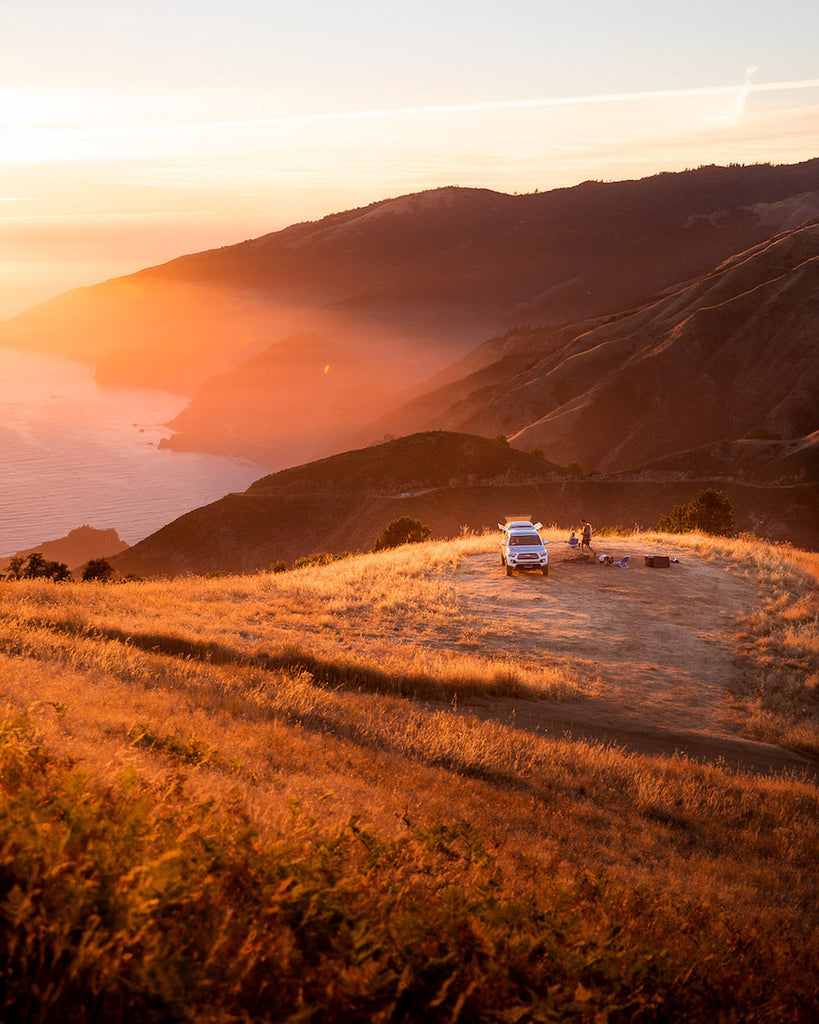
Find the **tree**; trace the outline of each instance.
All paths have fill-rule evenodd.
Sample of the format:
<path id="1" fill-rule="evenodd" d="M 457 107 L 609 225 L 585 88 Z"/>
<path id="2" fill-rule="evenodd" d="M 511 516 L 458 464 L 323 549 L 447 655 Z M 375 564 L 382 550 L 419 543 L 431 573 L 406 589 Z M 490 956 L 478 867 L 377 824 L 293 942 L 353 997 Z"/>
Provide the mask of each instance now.
<path id="1" fill-rule="evenodd" d="M 84 568 L 82 577 L 83 581 L 95 581 L 106 582 L 110 580 L 113 575 L 115 570 L 105 558 L 90 559 Z"/>
<path id="2" fill-rule="evenodd" d="M 23 573 L 24 578 L 30 579 L 34 578 L 38 578 L 46 576 L 47 562 L 41 552 L 33 552 L 28 557 L 27 564 Z"/>
<path id="3" fill-rule="evenodd" d="M 30 579 L 50 579 L 58 582 L 71 579 L 71 574 L 66 563 L 46 559 L 41 552 L 33 552 L 27 556 L 14 556 L 9 561 L 9 573 L 7 578 L 11 580 Z"/>
<path id="4" fill-rule="evenodd" d="M 61 582 L 74 579 L 66 563 L 50 560 L 46 564 L 46 576 L 56 582 Z"/>
<path id="5" fill-rule="evenodd" d="M 9 568 L 8 579 L 13 579 L 18 580 L 22 578 L 23 570 L 26 560 L 24 556 L 12 556 L 9 561 Z"/>
<path id="6" fill-rule="evenodd" d="M 720 536 L 732 536 L 736 530 L 733 507 L 729 499 L 720 491 L 708 488 L 701 491 L 689 506 L 691 519 L 695 529 L 705 533 Z"/>
<path id="7" fill-rule="evenodd" d="M 736 530 L 733 506 L 729 499 L 720 491 L 709 487 L 700 491 L 695 498 L 686 505 L 676 504 L 668 515 L 661 517 L 657 528 L 664 532 L 678 533 L 697 531 L 718 536 L 732 536 Z"/>
<path id="8" fill-rule="evenodd" d="M 431 528 L 416 518 L 404 516 L 390 522 L 384 529 L 376 542 L 373 551 L 385 550 L 409 543 L 418 543 L 427 540 L 431 534 Z"/>

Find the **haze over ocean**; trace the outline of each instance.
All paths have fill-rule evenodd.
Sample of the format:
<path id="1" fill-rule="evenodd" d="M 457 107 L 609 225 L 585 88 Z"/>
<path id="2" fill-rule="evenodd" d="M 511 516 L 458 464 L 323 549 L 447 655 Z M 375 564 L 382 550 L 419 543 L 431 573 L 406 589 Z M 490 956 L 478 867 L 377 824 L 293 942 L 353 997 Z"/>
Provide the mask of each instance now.
<path id="1" fill-rule="evenodd" d="M 159 440 L 171 432 L 163 425 L 181 410 L 187 399 L 156 390 L 100 387 L 93 378 L 92 367 L 51 356 L 0 348 L 0 556 L 56 538 L 85 523 L 97 528 L 115 528 L 125 542 L 132 544 L 186 512 L 234 491 L 242 490 L 269 470 L 248 461 L 195 453 L 179 453 L 157 448 Z"/>

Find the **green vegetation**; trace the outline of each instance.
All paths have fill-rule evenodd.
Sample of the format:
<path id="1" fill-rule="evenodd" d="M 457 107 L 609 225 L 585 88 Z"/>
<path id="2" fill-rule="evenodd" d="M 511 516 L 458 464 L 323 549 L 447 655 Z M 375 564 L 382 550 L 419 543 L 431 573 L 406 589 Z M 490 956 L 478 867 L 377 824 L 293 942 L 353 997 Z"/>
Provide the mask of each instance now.
<path id="1" fill-rule="evenodd" d="M 707 488 L 700 491 L 694 499 L 686 505 L 676 504 L 668 515 L 661 517 L 657 529 L 663 532 L 674 533 L 700 532 L 715 536 L 733 536 L 736 530 L 733 505 L 723 492 L 711 488 Z"/>
<path id="2" fill-rule="evenodd" d="M 104 558 L 96 558 L 91 560 L 85 565 L 82 576 L 83 581 L 92 581 L 107 582 L 112 578 L 115 572 L 113 566 Z"/>
<path id="3" fill-rule="evenodd" d="M 9 561 L 9 568 L 6 578 L 11 580 L 30 579 L 48 579 L 57 582 L 73 579 L 66 563 L 46 559 L 41 552 L 34 552 L 27 556 L 14 556 Z"/>
<path id="4" fill-rule="evenodd" d="M 375 552 L 386 550 L 406 544 L 424 542 L 431 536 L 431 528 L 416 518 L 408 516 L 403 516 L 392 521 L 386 526 L 377 540 L 373 548 Z"/>

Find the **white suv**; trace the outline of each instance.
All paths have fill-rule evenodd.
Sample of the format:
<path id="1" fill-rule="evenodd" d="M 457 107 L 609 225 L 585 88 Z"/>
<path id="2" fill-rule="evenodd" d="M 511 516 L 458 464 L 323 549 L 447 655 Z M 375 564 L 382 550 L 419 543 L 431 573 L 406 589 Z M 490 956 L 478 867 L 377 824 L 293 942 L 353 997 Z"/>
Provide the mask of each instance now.
<path id="1" fill-rule="evenodd" d="M 498 524 L 501 530 L 501 564 L 505 567 L 507 576 L 511 576 L 515 569 L 530 571 L 540 570 L 544 576 L 548 575 L 549 556 L 545 546 L 549 541 L 544 542 L 538 532 L 542 527 L 541 523 L 534 524 L 529 520 L 508 518 L 505 524 Z"/>

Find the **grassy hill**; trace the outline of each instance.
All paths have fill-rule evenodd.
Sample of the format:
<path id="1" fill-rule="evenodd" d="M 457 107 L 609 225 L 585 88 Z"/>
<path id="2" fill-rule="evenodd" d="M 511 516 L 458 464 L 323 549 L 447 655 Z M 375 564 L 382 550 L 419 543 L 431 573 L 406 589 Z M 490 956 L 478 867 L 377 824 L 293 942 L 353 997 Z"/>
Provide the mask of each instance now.
<path id="1" fill-rule="evenodd" d="M 493 537 L 419 545 L 284 574 L 117 584 L 0 583 L 0 908 L 0 986 L 8 1019 L 86 1021 L 269 1021 L 811 1020 L 816 998 L 819 818 L 816 557 L 748 542 L 640 536 L 606 539 L 611 545 L 679 545 L 680 574 L 661 577 L 567 562 L 545 579 L 496 577 L 506 598 L 480 614 L 473 598 L 497 570 Z M 729 619 L 715 606 L 713 635 L 690 637 L 733 665 L 715 713 L 730 715 L 732 737 L 768 750 L 769 770 L 674 754 L 648 756 L 626 743 L 580 739 L 569 730 L 532 725 L 527 716 L 593 713 L 628 669 L 644 717 L 675 648 L 656 641 L 683 610 L 698 614 L 702 599 L 683 603 L 666 619 L 643 602 L 647 588 L 689 587 L 697 574 L 707 595 L 734 595 Z M 584 588 L 602 600 L 630 596 L 656 631 L 653 664 L 640 663 L 630 647 L 619 661 L 589 661 L 589 644 L 560 648 Z M 577 629 L 607 659 L 623 638 L 579 621 Z M 705 696 L 694 679 L 686 713 L 694 715 Z M 785 748 L 800 751 L 805 769 L 795 772 Z"/>
<path id="2" fill-rule="evenodd" d="M 736 507 L 738 529 L 812 548 L 819 545 L 814 509 L 819 489 L 814 473 L 800 476 L 798 482 L 744 477 L 738 481 L 721 479 L 716 461 L 703 457 L 709 476 L 697 480 L 689 473 L 644 467 L 639 473 L 612 477 L 569 470 L 495 439 L 433 430 L 308 463 L 261 478 L 242 493 L 234 493 L 184 515 L 110 560 L 121 574 L 147 576 L 256 571 L 282 559 L 288 563 L 314 552 L 369 551 L 387 523 L 404 515 L 420 519 L 431 527 L 434 539 L 457 536 L 462 528 L 479 531 L 495 525 L 506 513 L 530 510 L 545 523 L 577 524 L 584 516 L 597 526 L 638 523 L 649 529 L 677 503 L 687 503 L 714 477 Z"/>

